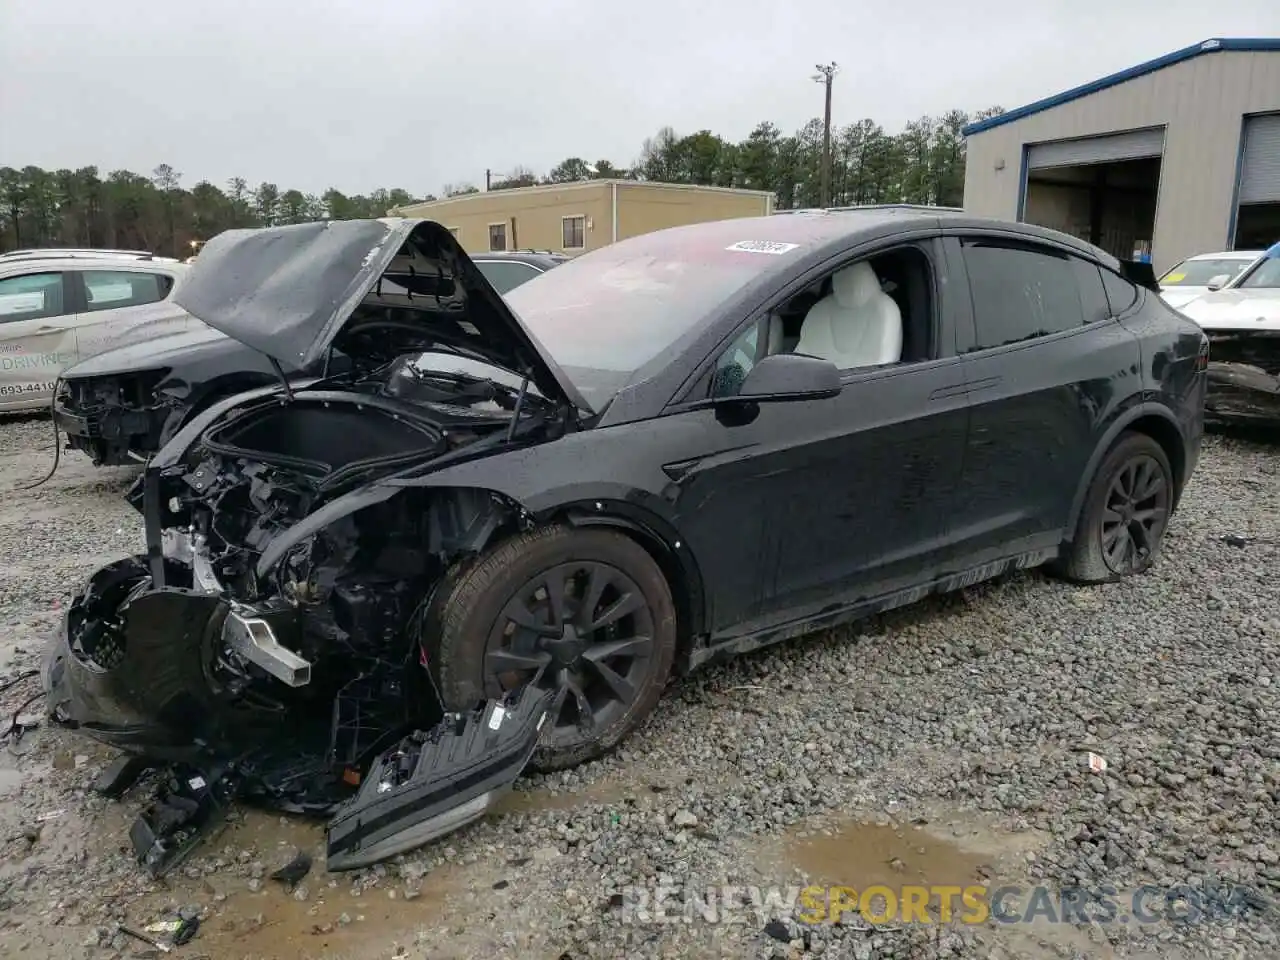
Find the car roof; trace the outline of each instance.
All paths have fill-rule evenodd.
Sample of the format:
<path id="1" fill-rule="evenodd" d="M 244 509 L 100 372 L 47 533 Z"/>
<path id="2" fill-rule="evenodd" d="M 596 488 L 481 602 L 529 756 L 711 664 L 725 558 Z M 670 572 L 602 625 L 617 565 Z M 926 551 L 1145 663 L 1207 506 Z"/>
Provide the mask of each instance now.
<path id="1" fill-rule="evenodd" d="M 57 255 L 47 254 L 28 256 L 0 256 L 0 268 L 11 273 L 10 267 L 17 267 L 29 272 L 53 270 L 104 269 L 127 270 L 153 270 L 157 268 L 177 274 L 187 269 L 186 265 L 173 258 L 145 257 L 115 255 L 99 256 L 78 253 L 71 255 Z"/>
<path id="2" fill-rule="evenodd" d="M 762 216 L 710 221 L 669 228 L 646 235 L 689 248 L 724 242 L 745 246 L 729 248 L 749 250 L 752 244 L 790 244 L 810 252 L 845 246 L 862 238 L 873 239 L 916 230 L 959 229 L 996 230 L 1065 245 L 1114 269 L 1118 269 L 1118 260 L 1100 248 L 1065 233 L 1031 224 L 970 215 L 957 208 L 888 204 L 824 210 L 796 210 Z M 636 237 L 618 243 L 631 244 Z"/>
<path id="3" fill-rule="evenodd" d="M 467 254 L 473 261 L 492 260 L 505 260 L 543 265 L 567 261 L 571 257 L 552 251 L 520 250 L 522 251 L 489 251 Z"/>

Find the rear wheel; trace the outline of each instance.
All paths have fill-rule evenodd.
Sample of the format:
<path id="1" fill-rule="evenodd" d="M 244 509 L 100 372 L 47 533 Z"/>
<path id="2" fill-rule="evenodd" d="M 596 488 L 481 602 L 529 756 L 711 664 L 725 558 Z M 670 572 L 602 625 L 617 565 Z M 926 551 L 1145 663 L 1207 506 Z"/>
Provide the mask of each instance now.
<path id="1" fill-rule="evenodd" d="M 1125 433 L 1103 460 L 1089 487 L 1073 541 L 1055 570 L 1065 577 L 1077 583 L 1098 583 L 1112 581 L 1147 571 L 1158 557 L 1174 500 L 1174 475 L 1167 456 L 1155 439 L 1140 433 Z"/>
<path id="2" fill-rule="evenodd" d="M 610 531 L 552 527 L 520 535 L 499 545 L 476 563 L 448 577 L 432 607 L 425 636 L 446 709 L 459 710 L 533 682 L 539 688 L 568 690 L 560 711 L 543 734 L 532 764 L 539 770 L 563 769 L 599 756 L 614 748 L 656 705 L 670 673 L 676 648 L 676 618 L 670 589 L 659 567 L 642 547 L 624 535 Z"/>

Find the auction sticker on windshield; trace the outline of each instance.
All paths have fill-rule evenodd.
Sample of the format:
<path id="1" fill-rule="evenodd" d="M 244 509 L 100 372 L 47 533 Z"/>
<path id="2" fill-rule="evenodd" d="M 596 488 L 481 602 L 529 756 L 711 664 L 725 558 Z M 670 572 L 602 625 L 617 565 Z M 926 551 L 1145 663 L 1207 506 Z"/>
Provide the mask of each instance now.
<path id="1" fill-rule="evenodd" d="M 784 254 L 798 248 L 799 244 L 793 243 L 753 240 L 748 240 L 735 243 L 725 248 L 726 250 L 733 251 L 779 255 Z"/>

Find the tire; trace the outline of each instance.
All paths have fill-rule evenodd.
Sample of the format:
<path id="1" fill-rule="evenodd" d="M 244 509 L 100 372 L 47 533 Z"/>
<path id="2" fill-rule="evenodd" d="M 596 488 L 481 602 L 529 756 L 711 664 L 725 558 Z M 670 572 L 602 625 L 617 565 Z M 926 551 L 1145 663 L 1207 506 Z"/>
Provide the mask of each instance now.
<path id="1" fill-rule="evenodd" d="M 1083 584 L 1107 583 L 1146 572 L 1158 558 L 1175 500 L 1174 476 L 1168 458 L 1160 444 L 1145 434 L 1127 431 L 1121 435 L 1102 461 L 1089 486 L 1073 538 L 1064 555 L 1052 568 L 1055 573 L 1072 582 Z M 1153 510 L 1157 512 L 1154 525 L 1145 533 L 1148 549 L 1133 554 L 1132 563 L 1116 562 L 1114 554 L 1109 558 L 1106 547 L 1127 537 L 1134 545 L 1142 539 L 1133 535 L 1134 523 Z M 1138 475 L 1158 478 L 1161 488 L 1158 494 L 1138 501 L 1136 512 L 1133 504 L 1115 511 L 1109 507 L 1123 502 L 1124 497 L 1117 494 L 1115 485 Z M 1116 527 L 1126 528 L 1117 538 L 1109 536 Z M 1129 515 L 1125 510 L 1132 511 L 1133 522 L 1121 522 Z M 1132 468 L 1141 474 L 1127 474 Z"/>
<path id="2" fill-rule="evenodd" d="M 584 713 L 575 695 L 566 698 L 565 710 L 545 731 L 530 764 L 539 771 L 556 771 L 602 756 L 618 745 L 655 707 L 670 675 L 677 645 L 677 625 L 671 590 L 660 568 L 641 546 L 621 533 L 597 529 L 581 530 L 558 525 L 524 533 L 499 544 L 476 561 L 450 573 L 438 590 L 425 618 L 422 640 L 446 710 L 462 710 L 538 678 L 533 665 L 499 674 L 495 667 L 519 646 L 529 657 L 552 657 L 538 685 L 557 688 L 576 673 L 584 697 L 598 685 L 609 688 L 599 698 L 607 707 L 588 725 L 564 723 L 564 716 Z M 641 603 L 643 609 L 601 629 L 565 638 L 537 636 L 505 615 L 535 584 L 558 582 L 564 590 L 561 609 L 578 611 L 562 617 L 565 622 L 581 620 L 585 594 L 591 593 L 591 570 L 629 585 L 624 594 L 607 585 L 586 622 L 597 620 L 596 610 L 609 611 L 605 598 L 619 597 L 618 604 Z M 603 681 L 604 671 L 585 661 L 622 645 L 642 645 L 645 655 L 601 661 L 635 695 L 628 701 L 610 702 L 614 685 Z M 558 659 L 585 645 L 585 649 L 572 666 Z M 528 653 L 530 646 L 557 646 L 558 653 Z M 551 621 L 549 594 L 537 615 Z M 644 630 L 652 636 L 646 645 L 640 641 Z M 629 640 L 624 629 L 635 629 Z"/>

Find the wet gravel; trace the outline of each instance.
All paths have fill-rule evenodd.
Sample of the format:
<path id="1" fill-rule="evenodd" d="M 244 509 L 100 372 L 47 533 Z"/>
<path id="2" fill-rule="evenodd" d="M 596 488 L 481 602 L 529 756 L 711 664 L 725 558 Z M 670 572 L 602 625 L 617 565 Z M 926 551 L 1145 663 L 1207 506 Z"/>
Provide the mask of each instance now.
<path id="1" fill-rule="evenodd" d="M 579 957 L 738 956 L 932 960 L 941 957 L 1280 957 L 1280 479 L 1280 444 L 1211 435 L 1155 572 L 1131 582 L 1081 590 L 1029 573 L 736 661 L 675 685 L 652 720 L 611 758 L 565 773 L 522 781 L 502 813 L 407 858 L 353 874 L 326 874 L 318 829 L 304 822 L 244 811 L 162 884 L 144 879 L 127 854 L 127 827 L 145 795 L 109 803 L 86 789 L 112 754 L 70 734 L 36 728 L 0 754 L 0 954 L 97 958 L 151 955 L 115 932 L 120 919 L 138 928 L 180 907 L 204 919 L 196 939 L 174 956 L 247 957 Z M 138 520 L 121 498 L 136 469 L 95 470 L 71 453 L 48 484 L 31 491 L 13 490 L 47 471 L 51 451 L 48 421 L 0 421 L 0 681 L 31 665 L 73 587 L 97 565 L 141 546 Z M 1236 911 L 1195 922 L 1026 923 L 872 924 L 854 912 L 838 924 L 802 922 L 801 909 L 751 901 L 751 887 L 801 885 L 809 880 L 863 887 L 873 882 L 1115 888 L 1123 915 L 1131 892 L 1146 885 L 1182 889 L 1176 913 L 1227 903 Z M 724 882 L 738 886 L 728 921 L 680 920 L 679 897 Z M 294 887 L 270 878 L 299 848 L 316 854 L 316 866 Z M 0 695 L 4 727 L 37 687 L 28 680 Z M 660 887 L 673 923 L 642 916 Z"/>

